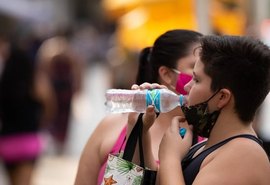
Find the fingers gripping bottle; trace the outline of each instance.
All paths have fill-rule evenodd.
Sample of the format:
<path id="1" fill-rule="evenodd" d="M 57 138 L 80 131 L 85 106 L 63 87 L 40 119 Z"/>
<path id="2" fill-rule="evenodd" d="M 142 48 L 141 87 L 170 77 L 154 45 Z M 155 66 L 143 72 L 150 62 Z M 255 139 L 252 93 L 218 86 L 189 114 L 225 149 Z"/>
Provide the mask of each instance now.
<path id="1" fill-rule="evenodd" d="M 135 112 L 144 113 L 149 105 L 153 105 L 156 112 L 168 112 L 174 109 L 175 107 L 184 105 L 186 102 L 185 95 L 178 95 L 171 91 L 167 89 L 163 89 L 141 90 L 136 90 L 114 89 L 109 89 L 106 93 L 106 101 L 105 106 L 106 104 L 107 111 L 116 113 L 131 112 Z"/>

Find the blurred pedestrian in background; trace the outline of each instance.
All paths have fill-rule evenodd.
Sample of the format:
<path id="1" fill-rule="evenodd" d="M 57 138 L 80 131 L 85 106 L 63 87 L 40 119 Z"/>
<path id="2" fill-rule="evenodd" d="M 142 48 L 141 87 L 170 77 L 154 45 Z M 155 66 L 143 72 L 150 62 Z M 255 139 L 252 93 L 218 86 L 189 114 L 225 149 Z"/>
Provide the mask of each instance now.
<path id="1" fill-rule="evenodd" d="M 44 145 L 43 140 L 40 134 L 40 125 L 43 119 L 47 119 L 44 111 L 49 109 L 48 106 L 51 100 L 49 96 L 51 94 L 46 89 L 46 80 L 41 81 L 37 78 L 33 60 L 30 59 L 26 51 L 19 48 L 16 44 L 10 43 L 5 40 L 7 42 L 0 44 L 1 59 L 4 65 L 0 81 L 0 119 L 1 123 L 0 132 L 0 158 L 2 161 L 7 172 L 11 185 L 29 185 L 31 180 L 31 176 L 35 166 L 36 161 L 42 153 Z"/>
<path id="2" fill-rule="evenodd" d="M 55 36 L 44 41 L 38 51 L 37 64 L 37 69 L 44 77 L 49 79 L 50 87 L 55 100 L 53 116 L 51 123 L 48 123 L 48 130 L 52 137 L 55 148 L 55 152 L 59 154 L 63 154 L 67 136 L 70 119 L 72 100 L 75 94 L 80 91 L 82 82 L 81 79 L 81 62 L 79 58 L 72 49 L 69 45 L 68 41 L 65 37 L 59 36 Z"/>
<path id="3" fill-rule="evenodd" d="M 4 68 L 6 60 L 9 54 L 10 44 L 8 38 L 3 34 L 1 34 L 0 37 L 0 78 L 1 78 Z"/>

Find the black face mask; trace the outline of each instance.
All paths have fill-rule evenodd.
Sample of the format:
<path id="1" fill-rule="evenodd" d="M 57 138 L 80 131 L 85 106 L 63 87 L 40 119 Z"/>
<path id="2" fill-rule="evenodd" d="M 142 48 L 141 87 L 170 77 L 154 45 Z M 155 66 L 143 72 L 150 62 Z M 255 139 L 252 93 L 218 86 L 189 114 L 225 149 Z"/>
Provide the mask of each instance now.
<path id="1" fill-rule="evenodd" d="M 214 94 L 206 101 L 189 107 L 185 105 L 181 106 L 181 108 L 183 112 L 188 123 L 189 124 L 193 125 L 193 128 L 194 134 L 200 135 L 199 136 L 208 138 L 212 129 L 213 128 L 220 113 L 220 110 L 215 111 L 211 113 L 208 112 L 208 102 L 220 91 L 218 91 Z"/>

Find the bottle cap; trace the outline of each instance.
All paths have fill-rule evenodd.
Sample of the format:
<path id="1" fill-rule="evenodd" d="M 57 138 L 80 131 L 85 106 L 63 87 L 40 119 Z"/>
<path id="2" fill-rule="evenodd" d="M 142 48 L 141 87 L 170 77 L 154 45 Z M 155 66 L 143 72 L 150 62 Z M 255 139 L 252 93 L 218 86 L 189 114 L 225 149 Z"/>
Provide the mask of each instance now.
<path id="1" fill-rule="evenodd" d="M 179 98 L 180 106 L 182 106 L 186 104 L 186 97 L 185 96 L 181 94 Z"/>
<path id="2" fill-rule="evenodd" d="M 186 132 L 186 128 L 180 128 L 179 133 L 182 138 L 185 136 Z"/>

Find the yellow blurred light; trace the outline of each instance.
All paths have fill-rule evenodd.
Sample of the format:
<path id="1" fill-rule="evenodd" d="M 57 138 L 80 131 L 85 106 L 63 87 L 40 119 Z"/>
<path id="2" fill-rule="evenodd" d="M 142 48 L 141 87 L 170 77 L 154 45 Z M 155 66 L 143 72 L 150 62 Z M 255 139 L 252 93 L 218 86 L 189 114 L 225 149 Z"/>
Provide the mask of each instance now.
<path id="1" fill-rule="evenodd" d="M 245 10 L 245 3 L 247 3 L 243 0 L 212 0 L 210 6 L 211 13 L 210 14 L 210 19 L 212 22 L 212 26 L 214 30 L 215 31 L 220 34 L 240 35 L 244 35 L 246 30 L 247 18 Z"/>
<path id="2" fill-rule="evenodd" d="M 127 27 L 127 29 L 135 29 L 143 25 L 147 21 L 148 17 L 148 13 L 145 8 L 143 8 L 139 7 L 129 12 L 123 16 L 119 19 L 119 22 Z"/>
<path id="3" fill-rule="evenodd" d="M 102 6 L 105 11 L 105 12 L 110 19 L 116 19 L 135 8 L 141 6 L 148 5 L 152 6 L 153 4 L 160 3 L 168 3 L 178 1 L 183 1 L 181 0 L 102 0 Z M 183 0 L 185 1 L 187 0 Z"/>
<path id="4" fill-rule="evenodd" d="M 197 30 L 197 22 L 194 11 L 194 2 L 191 0 L 160 0 L 156 1 L 152 0 L 147 0 L 145 3 L 122 16 L 118 21 L 117 37 L 119 42 L 122 47 L 128 48 L 134 50 L 139 50 L 144 47 L 153 45 L 154 42 L 158 36 L 167 31 L 171 29 L 190 29 Z"/>
<path id="5" fill-rule="evenodd" d="M 134 8 L 139 5 L 141 0 L 103 0 L 102 3 L 102 7 L 104 8 L 105 12 L 106 13 L 108 18 L 113 19 L 115 19 L 121 16 Z"/>

